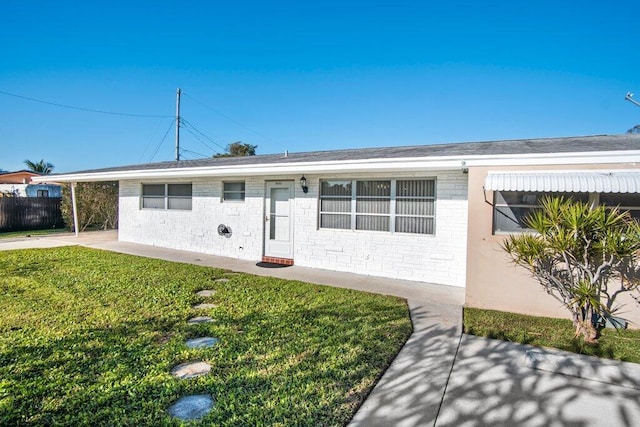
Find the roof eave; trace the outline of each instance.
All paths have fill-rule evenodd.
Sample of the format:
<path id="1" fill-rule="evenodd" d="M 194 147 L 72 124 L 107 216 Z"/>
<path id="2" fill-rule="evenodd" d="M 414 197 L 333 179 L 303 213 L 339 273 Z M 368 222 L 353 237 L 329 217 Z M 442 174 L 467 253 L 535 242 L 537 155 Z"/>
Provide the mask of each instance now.
<path id="1" fill-rule="evenodd" d="M 409 172 L 419 171 L 456 170 L 465 167 L 559 165 L 633 163 L 640 163 L 640 150 L 622 150 L 620 151 L 595 152 L 550 153 L 491 155 L 465 155 L 430 157 L 370 159 L 313 162 L 250 164 L 230 166 L 215 166 L 184 168 L 154 169 L 141 169 L 63 174 L 52 176 L 43 176 L 31 178 L 33 182 L 41 182 L 53 179 L 57 182 L 88 182 L 175 178 L 261 176 L 277 176 L 299 174 L 388 172 L 392 171 Z"/>

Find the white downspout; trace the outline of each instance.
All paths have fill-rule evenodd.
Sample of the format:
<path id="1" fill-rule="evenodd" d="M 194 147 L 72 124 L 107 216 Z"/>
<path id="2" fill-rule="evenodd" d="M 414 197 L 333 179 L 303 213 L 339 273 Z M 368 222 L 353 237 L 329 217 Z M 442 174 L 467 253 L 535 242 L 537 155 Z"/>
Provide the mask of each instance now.
<path id="1" fill-rule="evenodd" d="M 73 216 L 75 235 L 77 238 L 79 234 L 78 224 L 78 220 L 77 207 L 75 189 L 76 182 L 72 182 L 71 185 L 71 192 Z"/>

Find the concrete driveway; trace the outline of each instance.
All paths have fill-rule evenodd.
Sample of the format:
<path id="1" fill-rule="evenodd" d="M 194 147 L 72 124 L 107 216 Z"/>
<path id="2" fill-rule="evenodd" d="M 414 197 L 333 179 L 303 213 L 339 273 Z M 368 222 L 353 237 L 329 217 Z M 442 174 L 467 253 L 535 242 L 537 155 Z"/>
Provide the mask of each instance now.
<path id="1" fill-rule="evenodd" d="M 474 426 L 483 425 L 566 426 L 634 426 L 640 419 L 640 365 L 611 361 L 472 336 L 462 335 L 462 309 L 465 289 L 432 284 L 389 279 L 294 266 L 280 269 L 268 269 L 257 267 L 254 262 L 134 244 L 118 241 L 116 232 L 97 232 L 74 235 L 60 235 L 0 242 L 0 250 L 34 247 L 50 247 L 74 244 L 135 255 L 196 264 L 255 274 L 348 288 L 403 297 L 407 299 L 414 327 L 414 332 L 354 417 L 349 426 Z"/>

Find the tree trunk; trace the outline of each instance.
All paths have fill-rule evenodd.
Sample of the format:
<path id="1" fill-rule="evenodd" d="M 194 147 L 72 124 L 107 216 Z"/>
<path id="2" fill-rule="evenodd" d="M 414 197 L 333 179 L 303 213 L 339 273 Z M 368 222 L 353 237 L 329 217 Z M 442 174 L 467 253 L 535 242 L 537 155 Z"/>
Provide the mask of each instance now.
<path id="1" fill-rule="evenodd" d="M 593 324 L 591 320 L 592 318 L 592 309 L 587 309 L 585 314 L 579 313 L 574 313 L 574 319 L 573 321 L 576 328 L 575 335 L 577 337 L 583 335 L 585 343 L 592 344 L 597 344 L 599 336 L 599 331 Z"/>

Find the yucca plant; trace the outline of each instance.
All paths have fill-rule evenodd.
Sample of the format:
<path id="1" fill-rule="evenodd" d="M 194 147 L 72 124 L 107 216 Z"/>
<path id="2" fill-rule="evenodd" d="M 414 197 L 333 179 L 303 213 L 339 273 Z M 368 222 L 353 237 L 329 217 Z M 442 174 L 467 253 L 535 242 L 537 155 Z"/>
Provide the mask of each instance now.
<path id="1" fill-rule="evenodd" d="M 610 206 L 595 206 L 561 197 L 546 197 L 541 201 L 539 209 L 531 213 L 524 221 L 534 233 L 513 234 L 507 237 L 502 246 L 515 264 L 527 268 L 549 294 L 562 303 L 571 313 L 577 337 L 582 335 L 587 343 L 596 343 L 606 320 L 611 319 L 619 308 L 616 301 L 620 293 L 637 292 L 640 287 L 640 224 L 627 213 Z"/>

